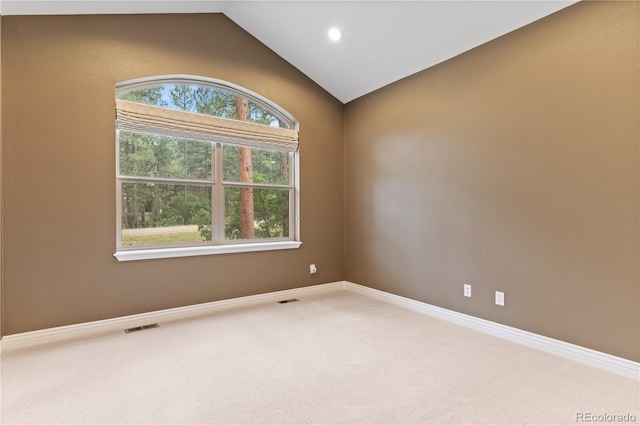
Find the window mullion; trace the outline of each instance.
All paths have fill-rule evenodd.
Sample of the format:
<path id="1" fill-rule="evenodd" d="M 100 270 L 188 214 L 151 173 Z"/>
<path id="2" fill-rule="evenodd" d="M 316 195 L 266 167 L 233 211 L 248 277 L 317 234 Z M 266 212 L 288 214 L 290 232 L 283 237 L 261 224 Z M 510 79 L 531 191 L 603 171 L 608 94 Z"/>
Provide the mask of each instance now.
<path id="1" fill-rule="evenodd" d="M 216 244 L 222 244 L 225 239 L 225 197 L 223 181 L 223 156 L 222 145 L 216 142 L 214 152 L 215 150 L 215 195 L 212 200 L 214 208 L 212 208 L 212 218 L 213 222 L 212 233 L 212 237 L 215 241 Z"/>
<path id="2" fill-rule="evenodd" d="M 243 188 L 267 189 L 281 189 L 285 190 L 294 188 L 293 186 L 287 185 L 267 184 L 253 183 L 231 182 L 224 182 L 226 187 Z"/>
<path id="3" fill-rule="evenodd" d="M 212 185 L 211 181 L 194 180 L 180 179 L 149 177 L 121 176 L 119 174 L 116 178 L 120 181 L 126 183 L 149 183 L 166 184 L 184 186 L 184 185 L 191 186 L 210 186 Z"/>
<path id="4" fill-rule="evenodd" d="M 290 236 L 295 240 L 301 240 L 300 228 L 301 230 L 300 221 L 300 176 L 299 172 L 300 168 L 300 157 L 298 153 L 290 153 L 291 157 L 290 182 L 293 186 L 293 198 L 290 203 L 290 209 L 294 211 L 290 216 Z"/>
<path id="5" fill-rule="evenodd" d="M 122 247 L 122 207 L 123 209 L 122 200 L 122 182 L 116 178 L 116 248 Z M 116 176 L 120 176 L 120 130 L 116 128 L 116 133 L 115 144 L 116 150 L 115 154 L 116 160 Z"/>
<path id="6" fill-rule="evenodd" d="M 297 228 L 296 205 L 297 201 L 296 197 L 295 182 L 296 178 L 295 171 L 296 168 L 295 155 L 293 152 L 288 153 L 289 159 L 289 184 L 291 188 L 289 192 L 289 234 L 289 238 L 294 239 L 297 237 Z"/>
<path id="7" fill-rule="evenodd" d="M 122 184 L 119 180 L 116 183 L 116 221 L 117 219 L 116 228 L 116 239 L 117 247 L 122 247 L 122 211 L 123 207 L 122 198 Z"/>

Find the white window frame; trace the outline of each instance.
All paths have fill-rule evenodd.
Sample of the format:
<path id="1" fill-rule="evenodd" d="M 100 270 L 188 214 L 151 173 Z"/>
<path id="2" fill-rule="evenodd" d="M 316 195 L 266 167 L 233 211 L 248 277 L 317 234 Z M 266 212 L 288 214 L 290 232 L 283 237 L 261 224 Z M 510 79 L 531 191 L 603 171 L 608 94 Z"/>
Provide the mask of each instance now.
<path id="1" fill-rule="evenodd" d="M 146 179 L 120 175 L 119 138 L 120 129 L 116 128 L 116 250 L 114 257 L 119 261 L 128 261 L 248 252 L 253 252 L 299 248 L 302 243 L 300 239 L 300 198 L 299 155 L 297 150 L 288 154 L 291 165 L 290 185 L 267 185 L 222 181 L 222 142 L 212 140 L 212 182 L 198 182 L 161 178 L 154 178 L 152 182 L 168 184 L 202 185 L 211 187 L 212 195 L 212 241 L 207 243 L 146 246 L 122 246 L 122 185 L 126 182 L 144 183 Z M 286 238 L 255 239 L 245 240 L 225 240 L 224 217 L 225 213 L 224 208 L 219 206 L 224 205 L 225 187 L 245 187 L 273 189 L 288 189 L 290 194 L 289 209 L 289 223 L 290 235 Z M 116 84 L 116 99 L 123 92 L 160 85 L 198 85 L 212 88 L 241 96 L 262 107 L 298 131 L 298 124 L 294 117 L 275 103 L 249 90 L 225 81 L 205 77 L 184 75 L 165 75 L 125 81 Z"/>

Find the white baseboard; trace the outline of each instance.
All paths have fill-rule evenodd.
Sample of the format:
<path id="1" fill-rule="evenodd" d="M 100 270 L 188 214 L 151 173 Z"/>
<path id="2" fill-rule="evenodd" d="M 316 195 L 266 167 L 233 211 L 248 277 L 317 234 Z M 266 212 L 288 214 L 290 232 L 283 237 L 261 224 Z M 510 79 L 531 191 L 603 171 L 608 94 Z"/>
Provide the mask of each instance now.
<path id="1" fill-rule="evenodd" d="M 356 284 L 345 282 L 343 287 L 348 290 L 399 306 L 476 330 L 562 357 L 640 381 L 640 363 L 565 342 L 504 325 L 453 311 Z"/>
<path id="2" fill-rule="evenodd" d="M 342 290 L 347 290 L 473 329 L 565 358 L 569 359 L 640 381 L 640 363 L 500 324 L 367 287 L 344 281 L 330 283 L 293 289 L 206 303 L 79 324 L 34 331 L 5 336 L 0 342 L 0 347 L 2 351 L 113 332 L 121 332 L 125 329 L 154 323 L 181 320 L 224 310 L 266 303 L 306 295 L 310 295 Z"/>
<path id="3" fill-rule="evenodd" d="M 104 333 L 121 332 L 125 329 L 154 323 L 181 320 L 229 309 L 279 301 L 299 296 L 323 293 L 344 289 L 344 282 L 337 282 L 268 293 L 206 303 L 114 318 L 46 329 L 5 336 L 0 342 L 0 350 L 3 351 L 54 342 L 91 336 Z"/>

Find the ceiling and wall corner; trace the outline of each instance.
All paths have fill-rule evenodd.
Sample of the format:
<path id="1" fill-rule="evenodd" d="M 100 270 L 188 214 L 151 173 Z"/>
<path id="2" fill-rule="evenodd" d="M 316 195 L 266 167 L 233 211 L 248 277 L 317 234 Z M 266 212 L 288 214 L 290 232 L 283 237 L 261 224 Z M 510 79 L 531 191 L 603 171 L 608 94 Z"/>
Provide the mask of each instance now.
<path id="1" fill-rule="evenodd" d="M 0 0 L 2 13 L 7 15 L 124 14 L 159 13 L 223 13 L 273 51 L 297 68 L 343 103 L 348 102 L 410 75 L 435 65 L 576 3 L 577 0 L 522 1 L 243 1 L 152 1 L 139 0 L 117 1 L 64 1 Z M 345 37 L 338 44 L 328 40 L 327 31 L 332 26 L 341 27 Z"/>
<path id="2" fill-rule="evenodd" d="M 574 1 L 401 1 L 251 2 L 240 1 L 228 3 L 224 10 L 225 14 L 344 103 L 348 102 L 410 75 L 440 63 L 575 3 Z M 340 27 L 345 34 L 339 43 L 328 42 L 327 31 L 333 25 Z"/>
<path id="3" fill-rule="evenodd" d="M 0 0 L 0 20 L 2 15 L 153 14 L 178 13 L 182 14 L 223 13 L 273 51 L 297 68 L 336 98 L 345 103 L 441 62 L 513 30 L 573 4 L 577 0 L 562 0 L 538 2 L 504 1 L 416 1 L 412 2 L 384 1 L 320 1 L 207 1 L 169 0 L 152 2 L 143 0 L 115 1 L 92 0 L 84 1 L 66 1 Z M 344 39 L 338 44 L 330 43 L 325 33 L 332 24 L 344 30 Z M 2 277 L 4 272 L 0 268 L 0 310 L 2 305 Z M 0 208 L 0 233 L 2 219 Z M 0 141 L 0 156 L 3 149 Z"/>

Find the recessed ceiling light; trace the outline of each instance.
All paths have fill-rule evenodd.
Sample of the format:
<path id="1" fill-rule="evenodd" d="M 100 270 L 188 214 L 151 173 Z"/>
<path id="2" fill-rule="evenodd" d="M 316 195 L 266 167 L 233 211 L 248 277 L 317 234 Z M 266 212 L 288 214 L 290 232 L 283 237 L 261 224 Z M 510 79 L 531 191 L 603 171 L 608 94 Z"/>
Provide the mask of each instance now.
<path id="1" fill-rule="evenodd" d="M 342 39 L 343 35 L 341 31 L 337 28 L 333 27 L 329 29 L 328 34 L 329 38 L 333 41 L 338 41 Z"/>

